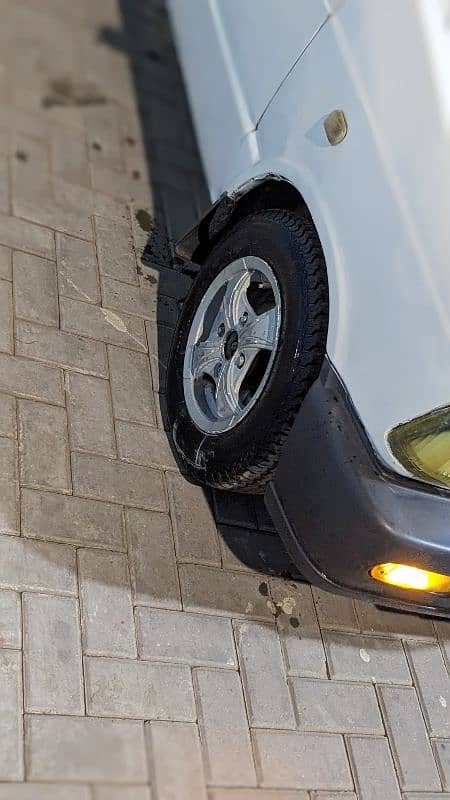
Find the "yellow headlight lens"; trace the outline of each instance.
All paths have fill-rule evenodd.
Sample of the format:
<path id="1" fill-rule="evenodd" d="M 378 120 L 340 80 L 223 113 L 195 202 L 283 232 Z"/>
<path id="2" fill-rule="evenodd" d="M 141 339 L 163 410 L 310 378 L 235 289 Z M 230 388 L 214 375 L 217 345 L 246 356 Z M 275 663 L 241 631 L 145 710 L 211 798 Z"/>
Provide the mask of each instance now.
<path id="1" fill-rule="evenodd" d="M 444 575 L 408 565 L 393 563 L 385 563 L 374 566 L 370 572 L 371 576 L 378 581 L 402 588 L 424 591 L 447 593 L 450 592 L 450 576 Z"/>
<path id="2" fill-rule="evenodd" d="M 450 486 L 450 407 L 445 407 L 396 427 L 388 435 L 388 441 L 394 455 L 403 466 L 414 475 L 425 480 L 430 479 L 434 482 L 446 486 Z"/>

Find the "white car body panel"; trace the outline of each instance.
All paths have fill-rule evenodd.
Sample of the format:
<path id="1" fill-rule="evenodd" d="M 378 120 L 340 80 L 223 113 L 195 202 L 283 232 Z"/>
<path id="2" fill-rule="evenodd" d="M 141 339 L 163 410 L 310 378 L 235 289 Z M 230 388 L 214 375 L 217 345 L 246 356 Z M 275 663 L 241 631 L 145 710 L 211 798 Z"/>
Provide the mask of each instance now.
<path id="1" fill-rule="evenodd" d="M 327 350 L 346 387 L 380 459 L 401 473 L 386 443 L 386 431 L 399 423 L 450 402 L 450 83 L 450 4 L 445 0 L 347 0 L 343 3 L 327 1 L 331 15 L 281 85 L 255 131 L 250 129 L 238 145 L 228 149 L 222 183 L 218 184 L 217 143 L 210 125 L 195 115 L 213 199 L 224 190 L 232 194 L 252 178 L 273 172 L 291 181 L 303 195 L 317 227 L 326 258 L 330 288 L 330 321 Z M 323 130 L 323 118 L 336 107 L 345 110 L 349 133 L 340 146 L 330 147 Z M 185 49 L 184 64 L 192 96 L 198 91 Z M 279 4 L 272 3 L 275 16 Z"/>

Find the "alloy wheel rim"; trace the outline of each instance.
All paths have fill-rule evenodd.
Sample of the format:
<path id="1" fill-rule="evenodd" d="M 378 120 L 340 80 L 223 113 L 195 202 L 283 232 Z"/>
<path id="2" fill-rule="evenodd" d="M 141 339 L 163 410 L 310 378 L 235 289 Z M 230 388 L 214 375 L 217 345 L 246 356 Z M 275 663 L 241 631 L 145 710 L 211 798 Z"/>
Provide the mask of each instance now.
<path id="1" fill-rule="evenodd" d="M 255 256 L 246 256 L 231 262 L 216 277 L 208 288 L 199 305 L 189 330 L 183 366 L 183 385 L 186 404 L 190 415 L 196 426 L 206 434 L 224 433 L 238 425 L 254 406 L 266 386 L 278 348 L 281 323 L 281 298 L 278 283 L 272 268 L 265 260 Z"/>

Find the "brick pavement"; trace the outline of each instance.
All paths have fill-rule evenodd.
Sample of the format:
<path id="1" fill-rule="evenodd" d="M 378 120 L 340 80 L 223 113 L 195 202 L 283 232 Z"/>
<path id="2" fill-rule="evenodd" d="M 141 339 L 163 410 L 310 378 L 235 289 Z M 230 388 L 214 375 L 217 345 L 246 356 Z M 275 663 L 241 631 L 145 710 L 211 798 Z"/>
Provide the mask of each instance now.
<path id="1" fill-rule="evenodd" d="M 2 0 L 0 30 L 0 611 L 0 800 L 339 800 L 434 800 L 450 796 L 450 624 L 379 610 L 370 605 L 328 595 L 285 577 L 292 569 L 261 502 L 257 498 L 205 494 L 178 476 L 164 426 L 165 367 L 172 328 L 194 271 L 173 257 L 170 241 L 194 220 L 207 200 L 167 19 L 160 1 L 116 0 Z"/>

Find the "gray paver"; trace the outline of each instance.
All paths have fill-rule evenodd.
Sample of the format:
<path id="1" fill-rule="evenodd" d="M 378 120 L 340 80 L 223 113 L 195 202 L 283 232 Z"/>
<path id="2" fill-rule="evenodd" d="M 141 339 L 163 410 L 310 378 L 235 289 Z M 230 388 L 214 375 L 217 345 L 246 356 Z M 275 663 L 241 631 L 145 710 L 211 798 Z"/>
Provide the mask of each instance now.
<path id="1" fill-rule="evenodd" d="M 197 669 L 194 672 L 194 683 L 197 695 L 199 718 L 199 724 L 204 752 L 207 781 L 213 785 L 234 786 L 256 786 L 256 778 L 241 683 L 237 674 L 229 671 Z M 229 769 L 232 763 L 233 769 Z"/>
<path id="2" fill-rule="evenodd" d="M 14 304 L 16 316 L 44 324 L 58 326 L 58 299 L 55 263 L 25 253 L 15 252 L 13 256 L 13 274 Z"/>
<path id="3" fill-rule="evenodd" d="M 22 640 L 21 603 L 19 594 L 15 592 L 7 590 L 0 590 L 0 648 L 20 648 Z"/>
<path id="4" fill-rule="evenodd" d="M 436 759 L 439 767 L 442 780 L 443 788 L 450 791 L 450 740 L 441 739 L 433 742 Z"/>
<path id="5" fill-rule="evenodd" d="M 324 639 L 331 676 L 337 679 L 369 681 L 407 685 L 411 683 L 411 677 L 401 643 L 393 640 L 380 638 L 328 632 L 324 634 Z"/>
<path id="6" fill-rule="evenodd" d="M 134 658 L 136 654 L 136 648 L 130 586 L 127 561 L 124 555 L 90 550 L 78 550 L 78 557 L 83 644 L 83 652 L 90 655 L 120 656 Z"/>
<path id="7" fill-rule="evenodd" d="M 16 435 L 16 410 L 14 397 L 4 394 L 0 394 L 0 437 L 7 437 L 14 438 Z"/>
<path id="8" fill-rule="evenodd" d="M 22 661 L 20 652 L 4 650 L 0 652 L 0 736 L 2 744 L 0 750 L 0 780 L 7 781 L 22 780 L 24 771 L 23 762 L 22 703 Z"/>
<path id="9" fill-rule="evenodd" d="M 301 790 L 283 790 L 257 789 L 247 788 L 245 789 L 214 789 L 210 791 L 210 800 L 309 800 L 309 794 Z M 323 800 L 354 800 L 355 796 L 339 793 L 339 795 L 329 796 L 330 797 L 323 796 Z M 322 800 L 322 795 L 317 799 Z"/>
<path id="10" fill-rule="evenodd" d="M 165 661 L 186 662 L 195 665 L 199 665 L 237 668 L 237 663 L 231 622 L 223 618 L 185 612 L 169 611 L 155 609 L 139 608 L 136 613 L 141 658 L 160 659 Z"/>
<path id="11" fill-rule="evenodd" d="M 146 351 L 147 347 L 145 331 L 142 320 L 132 316 L 102 308 L 98 306 L 69 298 L 61 297 L 60 302 L 61 328 L 72 333 L 80 335 L 86 335 L 91 338 L 139 351 Z"/>
<path id="12" fill-rule="evenodd" d="M 12 281 L 12 253 L 10 249 L 1 245 L 0 246 L 0 279 Z"/>
<path id="13" fill-rule="evenodd" d="M 326 663 L 321 634 L 316 615 L 310 587 L 305 584 L 297 584 L 276 579 L 271 579 L 270 585 L 274 606 L 273 610 L 277 615 L 277 623 L 286 663 L 286 667 L 288 675 L 301 675 L 315 677 L 326 677 Z"/>
<path id="14" fill-rule="evenodd" d="M 122 717 L 136 719 L 169 719 L 183 721 L 194 721 L 196 716 L 190 669 L 183 665 L 155 663 L 130 659 L 96 658 L 85 658 L 88 713 L 98 717 Z"/>
<path id="15" fill-rule="evenodd" d="M 89 242 L 62 234 L 56 234 L 56 256 L 57 260 L 59 292 L 63 296 L 88 302 L 97 303 L 100 298 L 97 261 L 93 245 Z"/>
<path id="16" fill-rule="evenodd" d="M 63 403 L 63 387 L 61 370 L 49 367 L 28 360 L 0 353 L 0 391 L 21 397 L 61 404 Z"/>
<path id="17" fill-rule="evenodd" d="M 296 724 L 289 690 L 286 679 L 280 644 L 275 626 L 243 621 L 235 623 L 235 631 L 243 684 L 245 693 L 250 725 L 256 727 L 283 728 L 281 729 L 295 728 Z"/>
<path id="18" fill-rule="evenodd" d="M 273 619 L 272 614 L 267 604 L 267 596 L 261 593 L 261 577 L 251 574 L 221 570 L 199 565 L 193 565 L 179 564 L 179 572 L 183 605 L 186 610 L 210 613 L 268 621 Z"/>
<path id="19" fill-rule="evenodd" d="M 51 231 L 34 224 L 31 222 L 0 214 L 0 241 L 3 245 L 50 259 L 55 258 L 54 243 L 54 239 Z"/>
<path id="20" fill-rule="evenodd" d="M 0 783 L 0 800 L 91 800 L 90 788 L 86 785 L 69 785 L 27 782 L 18 784 L 9 783 L 5 784 Z"/>
<path id="21" fill-rule="evenodd" d="M 348 750 L 354 776 L 358 797 L 363 800 L 400 800 L 400 792 L 389 746 L 386 738 L 380 737 L 364 737 L 350 736 L 347 741 Z"/>
<path id="22" fill-rule="evenodd" d="M 214 566 L 220 566 L 221 558 L 215 523 L 208 496 L 202 488 L 186 482 L 183 477 L 176 474 L 171 474 L 167 477 L 174 530 L 176 550 L 178 560 L 199 563 Z"/>
<path id="23" fill-rule="evenodd" d="M 170 520 L 169 516 L 159 513 L 134 509 L 128 509 L 126 515 L 128 538 L 128 551 L 133 589 L 135 602 L 139 604 L 177 609 L 181 607 L 179 583 Z"/>
<path id="24" fill-rule="evenodd" d="M 18 482 L 17 449 L 16 442 L 10 439 L 4 438 L 0 438 L 0 533 L 8 533 L 12 534 L 19 533 L 20 529 L 18 499 Z"/>
<path id="25" fill-rule="evenodd" d="M 111 375 L 111 385 L 114 414 L 116 418 L 123 419 L 133 422 L 154 425 L 156 420 L 153 398 L 152 382 L 148 360 L 145 355 L 110 346 L 108 350 Z"/>
<path id="26" fill-rule="evenodd" d="M 295 788 L 304 789 L 315 788 L 345 790 L 354 788 L 346 755 L 343 738 L 333 734 L 317 734 L 282 731 L 256 730 L 254 734 L 255 749 L 261 777 L 261 786 L 266 787 Z"/>
<path id="27" fill-rule="evenodd" d="M 108 375 L 107 361 L 105 344 L 82 336 L 29 322 L 18 320 L 16 327 L 16 353 L 30 359 L 34 359 L 85 373 L 104 377 Z M 28 361 L 29 369 L 34 366 L 36 371 L 46 369 L 42 366 Z M 25 390 L 22 394 L 31 394 Z"/>
<path id="28" fill-rule="evenodd" d="M 22 532 L 24 536 L 41 539 L 47 539 L 92 547 L 103 547 L 107 549 L 120 550 L 125 549 L 122 513 L 121 508 L 114 504 L 54 493 L 22 488 L 21 497 Z"/>
<path id="29" fill-rule="evenodd" d="M 166 511 L 167 503 L 162 475 L 160 471 L 132 464 L 114 461 L 98 456 L 73 453 L 72 458 L 72 471 L 74 492 L 80 495 L 96 499 L 114 502 L 156 511 Z"/>
<path id="30" fill-rule="evenodd" d="M 28 715 L 26 719 L 26 735 L 25 742 L 29 779 L 39 781 L 55 781 L 134 783 L 145 783 L 147 779 L 147 769 L 143 725 L 139 721 L 75 717 Z"/>
<path id="31" fill-rule="evenodd" d="M 71 483 L 66 410 L 58 407 L 19 399 L 18 404 L 19 436 L 20 475 L 21 484 L 44 489 L 53 489 L 68 493 L 71 489 Z"/>
<path id="32" fill-rule="evenodd" d="M 353 599 L 346 597 L 333 594 L 317 588 L 313 586 L 312 590 L 315 606 L 320 627 L 325 630 L 329 629 L 346 632 L 359 632 L 360 628 L 356 614 Z"/>
<path id="33" fill-rule="evenodd" d="M 120 224 L 114 223 L 101 217 L 94 217 L 99 267 L 101 273 L 120 280 L 137 285 L 138 281 L 134 251 L 131 239 L 131 235 L 128 225 L 124 223 Z"/>
<path id="34" fill-rule="evenodd" d="M 426 638 L 434 635 L 432 621 L 414 614 L 403 614 L 376 606 L 372 603 L 361 601 L 356 601 L 355 604 L 357 613 L 363 633 L 378 634 L 384 636 L 392 636 L 402 638 L 408 637 L 416 639 L 424 637 Z"/>
<path id="35" fill-rule="evenodd" d="M 76 590 L 75 563 L 75 551 L 71 547 L 61 544 L 32 541 L 15 536 L 0 535 L 0 586 L 24 591 L 50 591 L 65 594 L 75 594 Z"/>
<path id="36" fill-rule="evenodd" d="M 92 800 L 151 800 L 151 789 L 147 786 L 127 786 L 123 785 L 119 786 L 115 786 L 110 784 L 111 785 L 100 785 L 92 787 Z"/>
<path id="37" fill-rule="evenodd" d="M 116 450 L 110 388 L 108 381 L 95 377 L 73 373 L 66 376 L 66 392 L 70 439 L 72 448 L 109 456 L 116 455 Z"/>
<path id="38" fill-rule="evenodd" d="M 63 714 L 84 714 L 84 700 L 78 602 L 75 598 L 33 594 L 23 594 L 24 631 L 24 670 L 25 710 L 29 712 Z"/>
<path id="39" fill-rule="evenodd" d="M 404 687 L 382 686 L 379 689 L 380 703 L 391 747 L 399 778 L 400 785 L 403 790 L 433 790 L 440 788 L 440 781 L 414 687 Z"/>
<path id="40" fill-rule="evenodd" d="M 444 738 L 450 736 L 450 679 L 439 646 L 436 642 L 406 642 L 406 649 L 424 715 L 431 735 Z"/>
<path id="41" fill-rule="evenodd" d="M 208 800 L 204 781 L 201 750 L 197 724 L 173 722 L 153 722 L 145 727 L 149 741 L 153 767 L 153 778 L 158 800 L 171 800 L 176 797 L 185 800 Z"/>
<path id="42" fill-rule="evenodd" d="M 12 289 L 10 281 L 0 280 L 0 350 L 11 354 L 13 351 L 13 312 Z"/>
<path id="43" fill-rule="evenodd" d="M 379 734 L 383 735 L 384 730 L 374 688 L 370 685 L 324 680 L 313 680 L 302 678 L 292 678 L 292 685 L 298 716 L 299 728 L 306 731 L 316 731 L 344 733 Z"/>
<path id="44" fill-rule="evenodd" d="M 116 430 L 117 442 L 120 458 L 128 461 L 146 466 L 153 466 L 165 468 L 176 468 L 176 462 L 170 446 L 168 436 L 165 431 L 134 423 L 117 420 L 115 426 Z"/>

